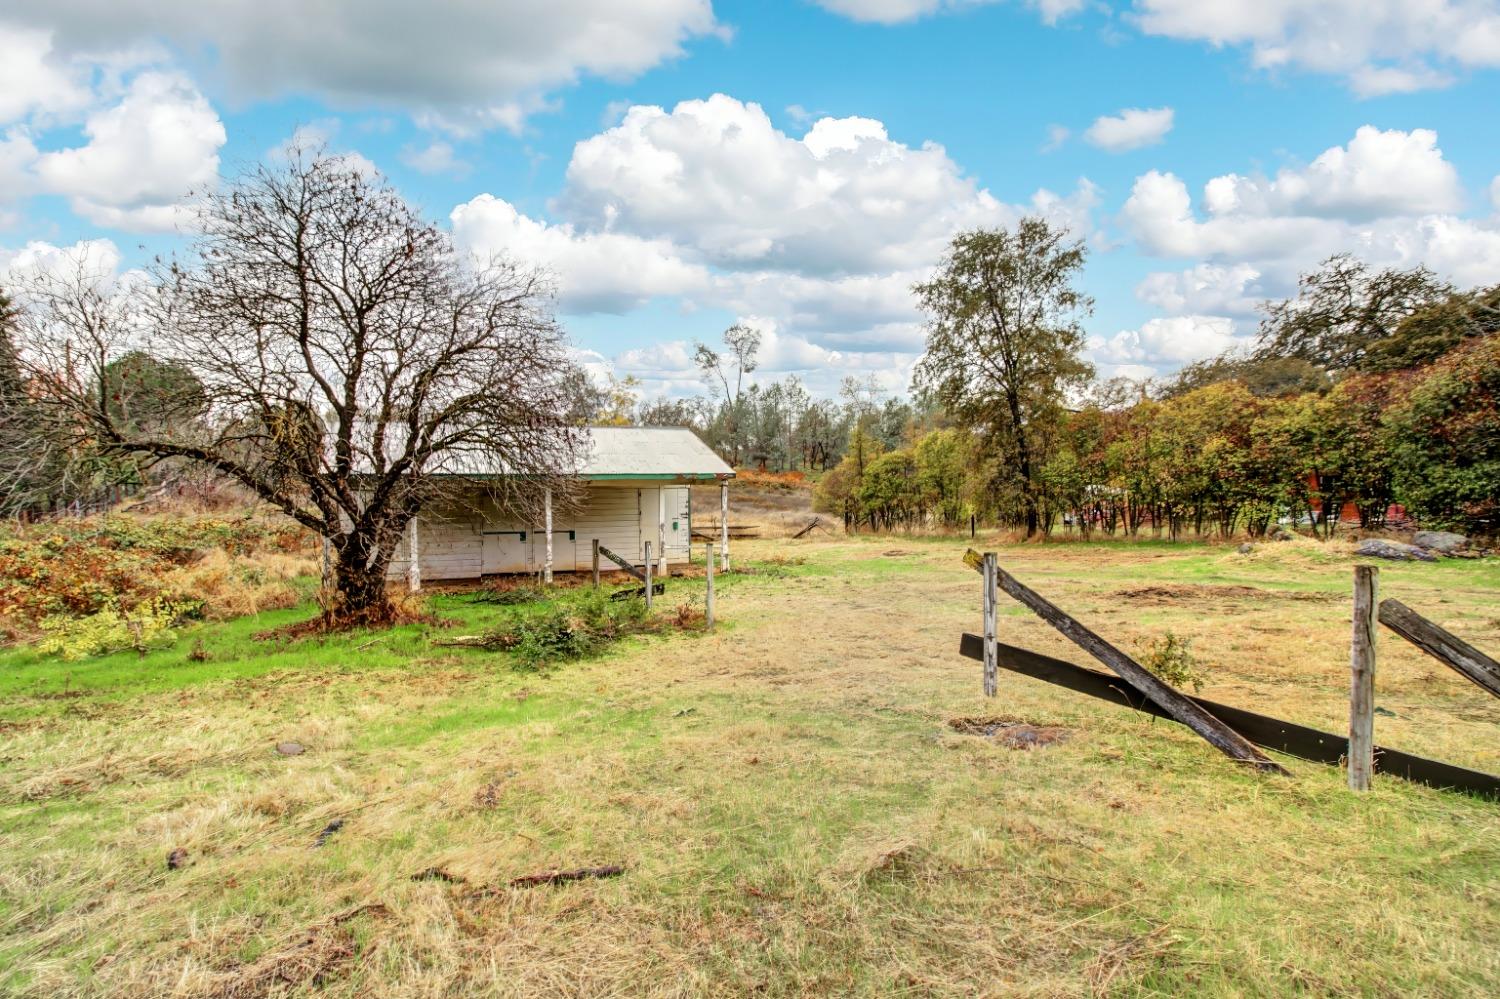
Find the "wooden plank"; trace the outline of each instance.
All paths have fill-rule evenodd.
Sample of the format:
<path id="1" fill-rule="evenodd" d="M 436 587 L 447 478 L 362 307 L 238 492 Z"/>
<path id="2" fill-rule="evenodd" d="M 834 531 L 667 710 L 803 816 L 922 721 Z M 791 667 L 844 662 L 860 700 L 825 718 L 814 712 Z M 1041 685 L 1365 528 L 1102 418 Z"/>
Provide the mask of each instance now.
<path id="1" fill-rule="evenodd" d="M 730 571 L 730 528 L 728 519 L 729 515 L 728 480 L 721 480 L 720 484 L 721 540 L 721 569 L 726 573 Z"/>
<path id="2" fill-rule="evenodd" d="M 648 541 L 643 543 L 643 563 L 644 575 L 643 579 L 644 585 L 643 590 L 646 612 L 650 612 L 655 589 L 652 582 L 653 568 L 651 543 Z"/>
<path id="3" fill-rule="evenodd" d="M 1348 785 L 1352 791 L 1369 791 L 1374 770 L 1374 682 L 1376 662 L 1376 598 L 1378 583 L 1378 569 L 1373 566 L 1354 566 L 1352 629 L 1350 660 L 1351 677 L 1350 694 L 1348 756 Z"/>
<path id="4" fill-rule="evenodd" d="M 710 541 L 705 547 L 706 582 L 705 605 L 705 619 L 706 629 L 711 631 L 714 627 L 715 613 L 714 567 L 714 546 Z"/>
<path id="5" fill-rule="evenodd" d="M 1500 663 L 1394 599 L 1387 599 L 1379 603 L 1378 620 L 1384 625 L 1496 697 L 1500 697 Z"/>
<path id="6" fill-rule="evenodd" d="M 999 642 L 996 659 L 1001 668 L 1158 717 L 1172 719 L 1168 713 L 1118 677 Z M 1194 696 L 1193 701 L 1265 748 L 1307 760 L 1334 765 L 1342 764 L 1347 745 L 1344 737 Z M 1383 747 L 1375 746 L 1375 771 L 1443 789 L 1453 789 L 1500 798 L 1500 777 Z M 983 636 L 967 633 L 961 637 L 960 655 L 983 662 Z"/>
<path id="7" fill-rule="evenodd" d="M 1092 631 L 1017 580 L 1002 568 L 997 568 L 997 582 L 1001 589 L 1030 609 L 1161 707 L 1174 719 L 1186 725 L 1228 756 L 1264 772 L 1286 774 L 1285 770 L 1237 732 L 1150 672 Z M 964 556 L 964 562 L 983 571 L 983 558 L 971 549 Z"/>
<path id="8" fill-rule="evenodd" d="M 600 544 L 598 538 L 593 538 L 592 543 L 592 585 L 593 589 L 598 590 L 600 586 Z"/>
<path id="9" fill-rule="evenodd" d="M 998 604 L 997 573 L 998 565 L 996 552 L 988 552 L 982 556 L 982 567 L 984 652 L 982 686 L 985 697 L 996 697 L 998 692 L 998 670 L 996 660 L 996 647 Z"/>
<path id="10" fill-rule="evenodd" d="M 609 559 L 622 569 L 637 579 L 645 583 L 646 577 L 643 572 L 602 544 L 598 548 L 599 554 Z"/>

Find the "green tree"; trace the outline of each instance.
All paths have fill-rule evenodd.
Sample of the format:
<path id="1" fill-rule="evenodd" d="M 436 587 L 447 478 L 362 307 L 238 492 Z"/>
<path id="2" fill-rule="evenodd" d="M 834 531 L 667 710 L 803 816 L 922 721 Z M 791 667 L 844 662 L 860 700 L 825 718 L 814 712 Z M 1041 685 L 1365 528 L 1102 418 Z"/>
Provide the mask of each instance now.
<path id="1" fill-rule="evenodd" d="M 1378 372 L 1401 370 L 1432 363 L 1468 339 L 1500 334 L 1500 284 L 1487 289 L 1453 293 L 1444 300 L 1415 311 L 1401 322 L 1390 335 L 1372 345 L 1362 365 L 1365 370 Z"/>
<path id="2" fill-rule="evenodd" d="M 1347 253 L 1328 258 L 1318 270 L 1301 276 L 1297 296 L 1289 300 L 1265 303 L 1256 354 L 1256 359 L 1298 358 L 1333 372 L 1360 368 L 1369 350 L 1396 330 L 1406 319 L 1447 299 L 1454 290 L 1425 267 L 1373 270 L 1367 263 Z"/>
<path id="3" fill-rule="evenodd" d="M 1489 535 L 1500 531 L 1500 335 L 1471 340 L 1418 375 L 1406 396 L 1386 414 L 1394 471 L 1394 488 L 1398 499 L 1426 524 Z"/>
<path id="4" fill-rule="evenodd" d="M 1064 232 L 1040 218 L 1025 218 L 1015 228 L 964 232 L 956 237 L 936 274 L 913 288 L 926 318 L 926 351 L 915 372 L 916 385 L 926 398 L 942 406 L 953 418 L 983 434 L 1001 456 L 1001 468 L 1013 469 L 1014 490 L 1020 502 L 1020 519 L 1030 537 L 1039 527 L 1038 477 L 1046 456 L 1038 448 L 1047 428 L 1061 417 L 1065 392 L 1086 382 L 1093 369 L 1079 357 L 1086 339 L 1080 320 L 1092 310 L 1092 300 L 1073 286 L 1087 255 L 1082 242 L 1069 242 Z"/>
<path id="5" fill-rule="evenodd" d="M 944 527 L 956 527 L 966 516 L 965 488 L 970 464 L 970 443 L 967 433 L 954 427 L 932 431 L 921 437 L 914 446 L 913 452 L 916 465 L 917 483 L 923 508 L 936 514 Z"/>

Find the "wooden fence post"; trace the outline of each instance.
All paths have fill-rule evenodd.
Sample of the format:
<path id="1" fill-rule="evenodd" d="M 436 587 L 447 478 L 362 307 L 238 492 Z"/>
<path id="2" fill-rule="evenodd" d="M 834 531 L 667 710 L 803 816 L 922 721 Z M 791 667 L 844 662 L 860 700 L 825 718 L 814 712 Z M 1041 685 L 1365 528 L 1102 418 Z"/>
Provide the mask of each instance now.
<path id="1" fill-rule="evenodd" d="M 651 609 L 653 593 L 652 568 L 652 554 L 651 543 L 648 541 L 643 543 L 644 577 L 644 591 L 645 607 L 648 613 Z"/>
<path id="2" fill-rule="evenodd" d="M 600 547 L 598 538 L 592 539 L 592 585 L 595 590 L 599 589 L 600 585 Z"/>
<path id="3" fill-rule="evenodd" d="M 997 553 L 984 553 L 982 565 L 983 589 L 983 637 L 984 641 L 983 678 L 983 692 L 985 697 L 996 697 L 998 684 L 997 643 L 997 600 L 998 596 Z"/>
<path id="4" fill-rule="evenodd" d="M 1370 789 L 1374 765 L 1374 680 L 1376 664 L 1376 623 L 1378 567 L 1360 565 L 1354 568 L 1349 740 L 1348 747 L 1348 783 L 1351 790 L 1366 791 Z"/>
<path id="5" fill-rule="evenodd" d="M 551 490 L 547 488 L 544 492 L 545 539 L 545 555 L 543 580 L 544 584 L 550 586 L 553 580 L 554 553 L 553 548 L 553 521 L 552 498 Z"/>
<path id="6" fill-rule="evenodd" d="M 705 544 L 706 554 L 706 587 L 705 606 L 706 628 L 712 630 L 714 625 L 714 546 L 712 542 Z"/>
<path id="7" fill-rule="evenodd" d="M 414 593 L 421 590 L 421 578 L 418 519 L 414 516 L 409 523 L 409 547 L 408 584 L 409 591 Z"/>
<path id="8" fill-rule="evenodd" d="M 721 569 L 726 572 L 730 572 L 730 545 L 728 517 L 729 517 L 728 484 L 727 479 L 720 482 L 721 555 Z"/>

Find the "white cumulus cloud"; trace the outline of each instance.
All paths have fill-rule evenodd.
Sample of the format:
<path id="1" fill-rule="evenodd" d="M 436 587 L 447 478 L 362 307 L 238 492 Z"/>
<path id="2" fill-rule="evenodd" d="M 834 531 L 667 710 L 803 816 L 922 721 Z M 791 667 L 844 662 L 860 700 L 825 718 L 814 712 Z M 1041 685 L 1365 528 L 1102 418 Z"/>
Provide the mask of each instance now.
<path id="1" fill-rule="evenodd" d="M 1174 0 L 1137 0 L 1133 19 L 1145 33 L 1226 46 L 1246 46 L 1256 67 L 1271 70 L 1285 67 L 1344 76 L 1356 93 L 1366 96 L 1442 86 L 1450 79 L 1449 69 L 1500 67 L 1500 6 L 1492 0 Z"/>
<path id="2" fill-rule="evenodd" d="M 1172 315 L 1217 314 L 1239 317 L 1254 315 L 1258 304 L 1266 297 L 1259 288 L 1260 272 L 1255 267 L 1244 263 L 1227 264 L 1201 264 L 1178 272 L 1155 272 L 1147 276 L 1136 288 L 1136 297 Z"/>
<path id="3" fill-rule="evenodd" d="M 935 263 L 955 230 L 1011 223 L 1027 210 L 1063 215 L 1081 226 L 1097 198 L 1092 186 L 1083 181 L 1075 194 L 1063 198 L 1040 192 L 1030 207 L 1004 204 L 966 175 L 941 146 L 928 142 L 916 148 L 890 138 L 881 122 L 863 118 L 821 119 L 799 139 L 776 129 L 760 106 L 719 94 L 704 100 L 683 101 L 670 111 L 650 106 L 633 106 L 618 126 L 577 144 L 567 170 L 567 186 L 557 205 L 570 219 L 593 228 L 625 231 L 687 245 L 719 267 L 830 274 L 886 272 Z"/>
<path id="4" fill-rule="evenodd" d="M 816 0 L 819 6 L 856 21 L 886 24 L 898 24 L 941 13 L 960 11 L 997 2 L 999 0 Z M 1085 8 L 1089 0 L 1027 0 L 1027 5 L 1038 11 L 1048 25 Z"/>
<path id="5" fill-rule="evenodd" d="M 90 114 L 82 129 L 88 141 L 84 145 L 43 154 L 36 163 L 36 175 L 47 190 L 68 196 L 74 211 L 96 224 L 127 229 L 170 230 L 182 221 L 184 202 L 191 193 L 204 190 L 217 180 L 218 152 L 226 140 L 225 128 L 210 105 L 185 77 L 178 74 L 152 71 L 137 75 L 120 103 Z"/>
<path id="6" fill-rule="evenodd" d="M 162 39 L 189 50 L 210 46 L 237 97 L 266 98 L 308 94 L 342 105 L 392 105 L 476 124 L 517 125 L 526 113 L 544 105 L 543 94 L 589 75 L 615 80 L 633 76 L 681 53 L 688 40 L 719 31 L 709 0 L 552 0 L 548 3 L 464 2 L 411 3 L 406 0 L 322 0 L 313 4 L 254 0 L 11 0 L 6 16 L 54 33 L 56 42 L 70 51 L 88 51 Z"/>
<path id="7" fill-rule="evenodd" d="M 1121 331 L 1106 340 L 1099 340 L 1091 345 L 1094 358 L 1112 365 L 1178 366 L 1217 355 L 1242 344 L 1245 340 L 1235 335 L 1235 324 L 1231 319 L 1219 316 L 1187 315 L 1149 319 L 1137 329 Z"/>
<path id="8" fill-rule="evenodd" d="M 1084 133 L 1085 140 L 1095 146 L 1110 152 L 1122 152 L 1160 143 L 1173 127 L 1175 114 L 1171 107 L 1149 109 L 1132 108 L 1123 110 L 1116 115 L 1098 117 Z"/>
<path id="9" fill-rule="evenodd" d="M 566 224 L 552 225 L 528 217 L 504 200 L 485 193 L 454 209 L 451 218 L 455 240 L 463 247 L 480 258 L 505 257 L 550 269 L 557 279 L 559 303 L 566 312 L 625 312 L 658 295 L 685 295 L 706 288 L 709 278 L 704 268 L 683 261 L 670 243 L 609 232 L 583 233 Z"/>

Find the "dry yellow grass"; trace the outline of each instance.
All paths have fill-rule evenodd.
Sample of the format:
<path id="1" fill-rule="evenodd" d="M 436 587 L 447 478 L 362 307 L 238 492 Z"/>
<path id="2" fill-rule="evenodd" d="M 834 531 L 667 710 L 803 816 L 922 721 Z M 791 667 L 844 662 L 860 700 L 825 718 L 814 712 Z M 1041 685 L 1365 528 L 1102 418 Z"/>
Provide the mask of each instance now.
<path id="1" fill-rule="evenodd" d="M 500 655 L 436 649 L 422 629 L 263 648 L 226 643 L 191 674 L 178 651 L 142 662 L 140 691 L 60 697 L 16 690 L 0 721 L 0 990 L 24 996 L 535 995 L 1491 995 L 1500 985 L 1500 805 L 1388 780 L 1356 799 L 1335 769 L 1292 761 L 1290 779 L 1241 773 L 1185 730 L 1008 674 L 995 701 L 980 698 L 977 665 L 956 655 L 959 633 L 978 624 L 978 579 L 958 561 L 968 540 L 846 539 L 742 543 L 737 556 L 758 573 L 721 578 L 718 634 L 633 640 L 609 656 L 542 675 L 515 675 Z M 1203 694 L 1338 731 L 1345 702 L 1349 563 L 1341 551 L 1291 543 L 1240 556 L 1230 546 L 1034 545 L 1005 547 L 1003 564 L 1122 646 L 1168 628 L 1192 639 L 1211 680 Z M 1500 704 L 1387 636 L 1380 647 L 1378 740 L 1471 766 L 1500 771 Z M 1391 566 L 1384 589 L 1490 648 L 1500 646 L 1500 585 L 1492 565 Z M 949 718 L 995 714 L 1071 730 L 1069 740 L 1026 753 L 952 730 Z M 1043 622 L 1003 604 L 1005 640 L 1079 661 Z M 623 877 L 528 889 L 506 887 L 515 875 L 606 863 L 626 864 Z M 272 656 L 276 672 L 237 672 L 248 655 Z M 449 614 L 481 614 L 455 596 L 438 601 Z M 302 742 L 303 755 L 278 756 L 281 740 Z M 188 865 L 169 872 L 166 855 L 180 847 Z M 317 848 L 318 833 L 338 818 L 345 824 Z M 437 867 L 450 879 L 411 877 Z"/>

